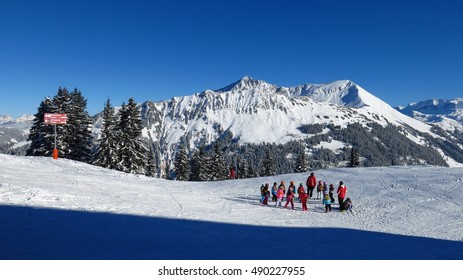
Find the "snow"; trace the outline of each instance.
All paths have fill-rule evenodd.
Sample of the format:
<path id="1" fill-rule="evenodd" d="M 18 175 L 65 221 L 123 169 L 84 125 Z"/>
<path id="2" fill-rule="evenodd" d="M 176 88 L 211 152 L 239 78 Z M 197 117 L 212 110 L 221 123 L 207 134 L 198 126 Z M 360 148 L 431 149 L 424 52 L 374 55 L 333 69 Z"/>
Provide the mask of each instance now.
<path id="1" fill-rule="evenodd" d="M 329 141 L 331 142 L 321 141 L 320 144 L 314 146 L 314 147 L 319 149 L 321 148 L 333 150 L 335 152 L 340 149 L 344 148 L 346 145 L 347 144 L 340 141 L 334 140 Z"/>
<path id="2" fill-rule="evenodd" d="M 259 205 L 259 188 L 262 183 L 288 182 L 304 183 L 308 174 L 289 174 L 272 177 L 214 182 L 189 182 L 171 181 L 118 172 L 64 159 L 13 156 L 0 154 L 0 249 L 0 259 L 421 259 L 463 259 L 463 169 L 434 167 L 389 167 L 321 170 L 315 172 L 317 179 L 336 184 L 342 179 L 348 188 L 348 195 L 354 201 L 354 214 L 339 212 L 337 203 L 331 213 L 325 213 L 319 200 L 309 200 L 309 212 L 303 212 L 298 202 L 295 210 Z M 288 253 L 288 245 L 295 249 Z M 297 250 L 299 245 L 305 250 Z"/>

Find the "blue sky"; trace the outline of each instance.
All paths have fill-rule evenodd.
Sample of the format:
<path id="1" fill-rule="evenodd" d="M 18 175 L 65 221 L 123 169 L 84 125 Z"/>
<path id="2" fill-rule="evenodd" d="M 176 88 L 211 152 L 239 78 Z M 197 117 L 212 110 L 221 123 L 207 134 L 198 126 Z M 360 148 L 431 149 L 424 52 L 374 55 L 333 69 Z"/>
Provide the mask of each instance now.
<path id="1" fill-rule="evenodd" d="M 70 89 L 79 88 L 88 102 L 88 111 L 92 114 L 102 110 L 107 97 L 115 107 L 132 97 L 139 102 L 150 100 L 157 101 L 223 87 L 247 75 L 280 86 L 292 86 L 308 83 L 324 83 L 344 79 L 352 80 L 373 94 L 394 106 L 432 98 L 450 98 L 463 97 L 460 84 L 463 80 L 463 4 L 458 1 L 333 1 L 259 1 L 243 0 L 223 1 L 188 0 L 142 1 L 102 0 L 86 1 L 43 1 L 1 0 L 0 5 L 0 115 L 6 114 L 16 117 L 24 113 L 35 114 L 41 101 L 47 96 L 54 96 L 60 86 Z"/>

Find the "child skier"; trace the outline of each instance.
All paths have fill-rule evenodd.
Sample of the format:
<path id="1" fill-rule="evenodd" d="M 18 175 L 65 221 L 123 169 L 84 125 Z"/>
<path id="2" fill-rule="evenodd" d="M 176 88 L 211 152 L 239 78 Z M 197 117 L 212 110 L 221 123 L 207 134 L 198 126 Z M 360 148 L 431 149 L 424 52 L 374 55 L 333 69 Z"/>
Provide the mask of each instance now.
<path id="1" fill-rule="evenodd" d="M 319 181 L 318 185 L 317 186 L 317 199 L 321 199 L 322 197 L 323 186 L 322 181 Z"/>
<path id="2" fill-rule="evenodd" d="M 260 188 L 261 195 L 260 202 L 261 204 L 263 202 L 264 198 L 264 191 L 263 191 L 265 186 L 263 183 Z"/>
<path id="3" fill-rule="evenodd" d="M 295 195 L 296 193 L 296 189 L 294 181 L 291 181 L 289 186 L 288 189 L 289 190 L 291 190 L 293 194 L 292 200 L 294 201 Z"/>
<path id="4" fill-rule="evenodd" d="M 284 191 L 282 186 L 280 186 L 278 190 L 276 196 L 276 200 L 277 198 L 275 205 L 277 207 L 282 206 L 282 200 L 284 196 Z"/>
<path id="5" fill-rule="evenodd" d="M 300 202 L 302 202 L 301 197 L 302 194 L 305 193 L 305 189 L 302 183 L 300 183 L 300 187 L 299 185 L 297 192 L 298 192 L 298 197 Z"/>
<path id="6" fill-rule="evenodd" d="M 307 204 L 307 200 L 309 197 L 309 195 L 305 192 L 304 188 L 303 191 L 299 196 L 300 199 L 302 204 L 302 211 L 307 211 L 308 209 Z"/>
<path id="7" fill-rule="evenodd" d="M 275 202 L 276 202 L 277 198 L 276 197 L 278 189 L 277 183 L 275 181 L 273 184 L 272 190 L 271 194 L 272 192 L 272 201 Z"/>
<path id="8" fill-rule="evenodd" d="M 344 207 L 345 211 L 351 211 L 349 212 L 353 214 L 353 209 L 352 211 L 353 205 L 352 200 L 349 198 L 347 198 L 344 203 Z"/>
<path id="9" fill-rule="evenodd" d="M 281 181 L 280 185 L 279 186 L 280 189 L 282 187 L 283 188 L 283 192 L 286 192 L 286 189 L 284 181 Z"/>
<path id="10" fill-rule="evenodd" d="M 294 189 L 290 187 L 289 186 L 287 193 L 286 192 L 286 197 L 287 201 L 284 207 L 286 208 L 288 205 L 290 203 L 293 210 L 294 210 L 294 204 L 293 200 L 294 196 Z"/>
<path id="11" fill-rule="evenodd" d="M 331 203 L 334 203 L 335 202 L 334 195 L 334 186 L 335 185 L 331 184 L 329 186 L 329 194 L 331 201 Z"/>
<path id="12" fill-rule="evenodd" d="M 268 205 L 268 199 L 270 195 L 269 186 L 269 185 L 270 184 L 266 183 L 263 189 L 263 192 L 264 198 L 262 202 L 262 204 L 267 205 Z"/>
<path id="13" fill-rule="evenodd" d="M 331 198 L 330 198 L 329 194 L 325 194 L 323 197 L 323 201 L 322 202 L 324 206 L 325 204 L 325 213 L 331 212 Z"/>

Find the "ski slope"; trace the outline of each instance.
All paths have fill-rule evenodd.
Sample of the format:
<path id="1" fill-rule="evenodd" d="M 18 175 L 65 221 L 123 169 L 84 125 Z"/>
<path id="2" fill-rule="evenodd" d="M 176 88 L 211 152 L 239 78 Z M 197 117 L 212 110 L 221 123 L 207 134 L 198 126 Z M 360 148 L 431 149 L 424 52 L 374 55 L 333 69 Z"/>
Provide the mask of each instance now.
<path id="1" fill-rule="evenodd" d="M 299 202 L 294 210 L 259 205 L 260 185 L 267 182 L 271 185 L 275 181 L 304 183 L 309 173 L 217 182 L 185 182 L 156 179 L 114 171 L 64 159 L 0 155 L 0 259 L 339 259 L 463 259 L 463 169 L 434 167 L 391 167 L 315 170 L 316 178 L 337 185 L 341 179 L 348 187 L 348 195 L 354 202 L 354 214 L 339 212 L 337 203 L 331 213 L 325 213 L 320 201 L 309 200 L 309 212 L 302 212 Z"/>

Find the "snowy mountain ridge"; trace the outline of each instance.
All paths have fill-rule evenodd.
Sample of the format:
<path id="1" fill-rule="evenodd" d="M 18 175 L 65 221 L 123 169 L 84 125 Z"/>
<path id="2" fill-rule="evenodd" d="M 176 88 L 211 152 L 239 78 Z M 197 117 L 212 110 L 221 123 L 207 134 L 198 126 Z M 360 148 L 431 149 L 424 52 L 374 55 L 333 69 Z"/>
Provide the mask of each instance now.
<path id="1" fill-rule="evenodd" d="M 0 153 L 4 153 L 23 154 L 25 150 L 28 145 L 27 139 L 29 135 L 29 131 L 33 121 L 34 116 L 25 114 L 15 119 L 9 116 L 4 115 L 0 116 Z"/>
<path id="2" fill-rule="evenodd" d="M 5 115 L 1 115 L 0 118 L 0 127 L 19 128 L 25 128 L 29 127 L 32 122 L 35 116 L 27 114 L 25 114 L 17 118 L 12 118 L 11 116 Z"/>
<path id="3" fill-rule="evenodd" d="M 453 99 L 431 99 L 423 101 L 411 103 L 404 107 L 398 107 L 397 110 L 407 115 L 425 122 L 437 124 L 442 127 L 448 130 L 463 130 L 463 98 L 457 98 Z"/>
<path id="4" fill-rule="evenodd" d="M 345 127 L 356 122 L 365 126 L 369 123 L 378 123 L 383 126 L 390 124 L 411 127 L 421 132 L 433 135 L 429 125 L 405 115 L 399 112 L 383 101 L 368 92 L 350 80 L 343 80 L 325 84 L 308 84 L 292 87 L 279 87 L 260 80 L 255 80 L 246 76 L 238 81 L 218 90 L 208 90 L 188 96 L 175 97 L 165 101 L 157 102 L 148 101 L 142 104 L 142 117 L 146 123 L 143 135 L 159 145 L 159 150 L 164 152 L 166 160 L 171 160 L 179 141 L 183 138 L 187 140 L 189 147 L 193 149 L 202 144 L 210 143 L 219 137 L 225 131 L 231 132 L 242 144 L 256 143 L 271 143 L 282 144 L 294 140 L 304 140 L 311 136 L 301 131 L 300 126 L 318 124 Z M 413 142 L 422 143 L 421 138 L 407 134 Z"/>

